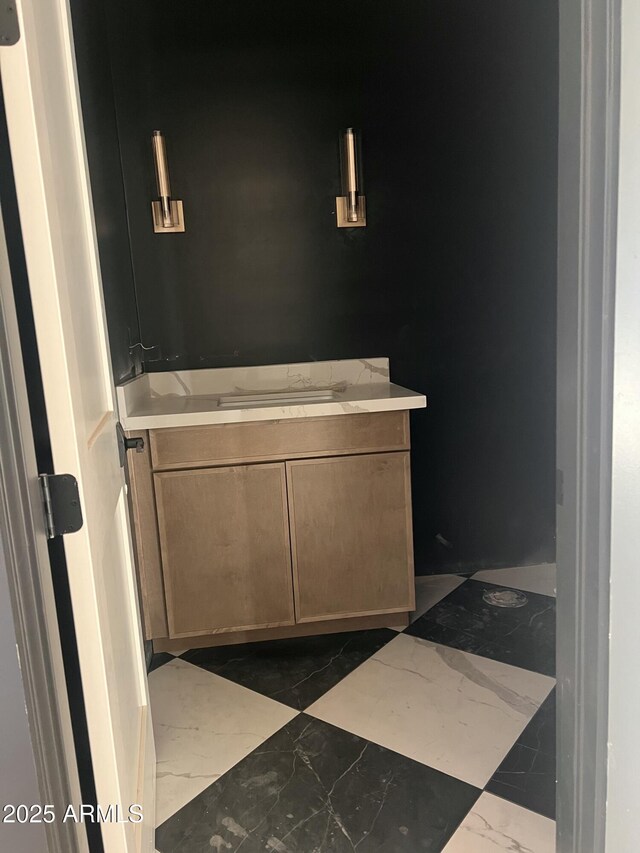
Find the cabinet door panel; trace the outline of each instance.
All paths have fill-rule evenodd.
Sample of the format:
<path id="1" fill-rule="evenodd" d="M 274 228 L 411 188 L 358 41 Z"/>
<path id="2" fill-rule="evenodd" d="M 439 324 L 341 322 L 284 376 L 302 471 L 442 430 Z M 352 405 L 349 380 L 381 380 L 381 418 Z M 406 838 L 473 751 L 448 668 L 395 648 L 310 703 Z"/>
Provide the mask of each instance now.
<path id="1" fill-rule="evenodd" d="M 293 598 L 284 463 L 213 469 L 204 469 L 154 474 L 170 637 L 294 624 Z"/>
<path id="2" fill-rule="evenodd" d="M 288 494 L 291 524 L 297 621 L 303 622 L 340 617 L 408 611 L 414 608 L 413 558 L 410 495 L 409 453 L 393 453 L 287 462 Z"/>

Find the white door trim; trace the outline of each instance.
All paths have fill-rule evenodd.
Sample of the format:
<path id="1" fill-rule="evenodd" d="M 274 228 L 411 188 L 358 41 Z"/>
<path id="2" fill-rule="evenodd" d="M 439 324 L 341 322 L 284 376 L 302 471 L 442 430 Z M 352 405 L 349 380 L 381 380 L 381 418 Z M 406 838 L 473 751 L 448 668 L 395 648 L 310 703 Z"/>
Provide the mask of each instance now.
<path id="1" fill-rule="evenodd" d="M 96 237 L 73 46 L 70 11 L 66 0 L 23 0 L 18 4 L 21 37 L 17 43 L 0 51 L 0 65 L 19 208 L 55 471 L 76 475 L 83 510 L 90 523 L 64 540 L 98 803 L 102 808 L 118 804 L 125 812 L 131 803 L 122 788 L 123 757 L 134 752 L 131 731 L 139 744 L 138 725 L 150 726 L 141 626 L 134 583 L 131 541 L 124 501 L 124 477 L 117 461 L 115 394 L 112 381 Z M 108 821 L 101 826 L 106 851 L 131 851 L 143 841 L 148 848 L 154 803 L 148 798 L 146 827 Z M 120 684 L 120 666 L 130 674 L 128 699 L 141 717 L 122 725 L 122 707 L 113 696 L 114 683 Z M 117 614 L 104 609 L 117 590 L 124 611 Z M 103 564 L 96 571 L 95 556 L 108 554 L 113 565 L 113 576 Z M 142 760 L 155 761 L 152 747 L 140 753 Z M 114 659 L 113 649 L 125 649 L 126 661 Z M 148 778 L 136 765 L 136 778 Z M 121 643 L 123 625 L 127 640 Z"/>

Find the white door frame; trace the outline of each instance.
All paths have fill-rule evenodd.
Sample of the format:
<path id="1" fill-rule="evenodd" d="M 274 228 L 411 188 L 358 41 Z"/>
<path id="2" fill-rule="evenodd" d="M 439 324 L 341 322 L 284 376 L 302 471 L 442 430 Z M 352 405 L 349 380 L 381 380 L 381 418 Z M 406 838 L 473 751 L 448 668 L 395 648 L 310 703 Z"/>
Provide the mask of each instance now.
<path id="1" fill-rule="evenodd" d="M 155 825 L 155 754 L 148 703 L 148 693 L 123 472 L 120 467 L 116 430 L 115 393 L 112 380 L 97 246 L 74 53 L 70 11 L 67 0 L 21 0 L 17 3 L 21 35 L 17 43 L 0 50 L 0 64 L 12 157 L 55 472 L 75 475 L 87 524 L 64 540 L 98 805 L 107 816 L 100 823 L 105 850 L 115 853 L 151 850 Z M 127 810 L 136 802 L 144 805 L 144 821 L 140 824 Z"/>
<path id="2" fill-rule="evenodd" d="M 0 213 L 0 546 L 4 550 L 9 591 L 14 612 L 15 640 L 33 751 L 25 760 L 34 762 L 39 791 L 33 802 L 54 804 L 56 815 L 61 815 L 69 802 L 80 802 L 82 798 L 78 773 L 50 565 L 48 554 L 26 382 L 3 221 Z M 33 827 L 46 836 L 49 853 L 88 853 L 88 843 L 84 825 L 58 821 Z M 14 851 L 33 851 L 39 842 L 29 827 L 18 826 L 6 840 Z M 13 778 L 2 786 L 15 797 L 20 789 L 15 782 L 24 771 L 22 767 L 8 768 Z"/>
<path id="3" fill-rule="evenodd" d="M 638 725 L 640 698 L 637 664 L 640 653 L 640 632 L 638 628 L 638 602 L 640 598 L 640 6 L 636 0 L 621 0 L 620 138 L 615 311 L 615 343 L 613 357 L 613 449 L 611 524 L 611 576 L 609 666 L 608 753 L 606 850 L 615 853 L 638 850 L 638 767 L 640 760 L 640 731 Z"/>
<path id="4" fill-rule="evenodd" d="M 557 531 L 558 599 L 558 769 L 557 814 L 558 853 L 600 853 L 605 850 L 607 787 L 607 724 L 609 632 L 610 522 L 611 509 L 613 364 L 619 114 L 620 0 L 560 0 L 560 40 L 558 293 L 557 448 L 558 488 Z"/>

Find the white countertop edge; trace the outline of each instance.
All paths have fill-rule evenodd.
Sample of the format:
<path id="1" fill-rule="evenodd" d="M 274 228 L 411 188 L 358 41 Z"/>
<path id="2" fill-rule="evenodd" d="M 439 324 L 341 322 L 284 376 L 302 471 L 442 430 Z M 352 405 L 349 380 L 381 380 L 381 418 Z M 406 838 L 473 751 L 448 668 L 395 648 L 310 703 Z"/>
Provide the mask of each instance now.
<path id="1" fill-rule="evenodd" d="M 122 425 L 126 431 L 132 431 L 162 428 L 200 426 L 218 424 L 293 419 L 337 415 L 407 410 L 427 407 L 427 401 L 424 395 L 413 393 L 406 396 L 353 401 L 312 403 L 305 405 L 255 407 L 242 409 L 216 409 L 209 411 L 160 414 L 156 415 L 145 414 L 120 417 Z"/>

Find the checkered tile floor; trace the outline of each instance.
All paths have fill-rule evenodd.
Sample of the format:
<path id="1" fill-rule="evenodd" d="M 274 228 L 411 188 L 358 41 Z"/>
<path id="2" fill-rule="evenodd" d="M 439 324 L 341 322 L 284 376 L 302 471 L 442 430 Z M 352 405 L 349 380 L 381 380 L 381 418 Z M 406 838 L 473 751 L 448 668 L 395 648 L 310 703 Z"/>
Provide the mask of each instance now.
<path id="1" fill-rule="evenodd" d="M 555 759 L 554 648 L 555 610 L 553 566 L 481 572 L 467 580 L 449 575 L 417 580 L 418 609 L 406 630 L 385 629 L 158 655 L 154 657 L 150 685 L 157 754 L 157 848 L 160 853 L 259 853 L 426 853 L 481 853 L 500 850 L 548 853 L 554 851 Z M 483 595 L 506 586 L 526 591 L 527 603 L 515 610 L 488 605 Z"/>

